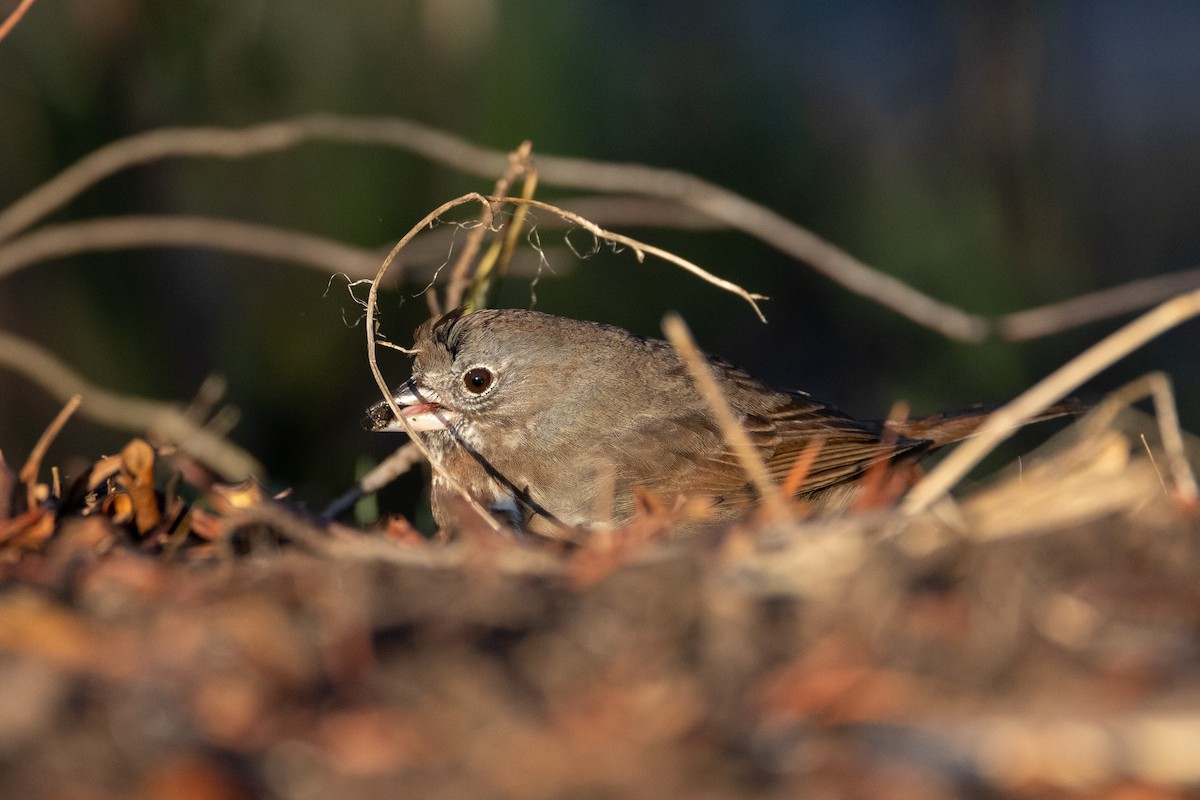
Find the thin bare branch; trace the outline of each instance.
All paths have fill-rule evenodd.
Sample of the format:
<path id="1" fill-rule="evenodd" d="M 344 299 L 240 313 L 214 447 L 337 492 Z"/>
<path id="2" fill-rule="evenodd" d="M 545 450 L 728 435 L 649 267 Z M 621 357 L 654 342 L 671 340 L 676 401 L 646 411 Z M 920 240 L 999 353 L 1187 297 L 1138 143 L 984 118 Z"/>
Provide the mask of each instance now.
<path id="1" fill-rule="evenodd" d="M 740 462 L 743 470 L 756 488 L 769 515 L 777 522 L 786 522 L 792 519 L 790 508 L 781 488 L 771 478 L 761 457 L 729 406 L 705 359 L 697 348 L 686 325 L 679 315 L 672 313 L 665 317 L 662 324 L 664 333 L 683 361 L 697 389 L 713 413 L 727 443 Z"/>
<path id="2" fill-rule="evenodd" d="M 80 414 L 102 424 L 137 433 L 149 432 L 176 445 L 180 450 L 224 478 L 234 480 L 264 474 L 261 465 L 245 451 L 193 422 L 181 407 L 134 396 L 117 394 L 89 383 L 47 350 L 18 336 L 0 330 L 0 365 L 25 376 L 62 402 L 74 395 L 83 396 Z"/>
<path id="3" fill-rule="evenodd" d="M 1177 297 L 1153 309 L 1092 346 L 989 417 L 980 428 L 975 437 L 962 443 L 908 493 L 902 504 L 903 510 L 912 514 L 923 510 L 942 497 L 997 445 L 1012 434 L 1018 425 L 1049 406 L 1104 369 L 1152 339 L 1200 313 L 1200 290 Z"/>
<path id="4" fill-rule="evenodd" d="M 328 507 L 322 511 L 321 518 L 332 519 L 341 515 L 366 495 L 380 490 L 424 460 L 424 456 L 418 445 L 411 441 L 401 446 L 356 482 L 352 488 L 330 503 Z"/>
<path id="5" fill-rule="evenodd" d="M 84 252 L 121 250 L 151 247 L 193 247 L 239 253 L 312 267 L 327 273 L 344 273 L 354 279 L 372 276 L 378 264 L 379 253 L 308 234 L 259 224 L 203 217 L 147 215 L 92 219 L 88 221 L 43 227 L 0 247 L 0 278 L 31 264 Z"/>
<path id="6" fill-rule="evenodd" d="M 506 153 L 477 146 L 461 138 L 402 119 L 315 115 L 237 130 L 220 128 L 162 129 L 132 136 L 98 149 L 0 213 L 0 241 L 10 237 L 60 207 L 92 184 L 124 168 L 168 157 L 197 156 L 240 158 L 295 146 L 304 141 L 322 139 L 361 144 L 382 144 L 404 149 L 469 174 L 488 178 L 503 173 L 509 161 Z M 976 342 L 989 336 L 988 320 L 936 300 L 892 277 L 869 267 L 818 236 L 770 210 L 735 193 L 685 173 L 629 164 L 617 164 L 550 156 L 538 156 L 539 174 L 545 184 L 596 191 L 631 193 L 673 200 L 754 236 L 803 261 L 840 284 L 945 335 Z"/>
<path id="7" fill-rule="evenodd" d="M 1137 280 L 1078 296 L 1064 301 L 1005 315 L 999 319 L 998 328 L 1001 338 L 1012 341 L 1030 340 L 1079 327 L 1089 323 L 1140 310 L 1187 291 L 1200 287 L 1200 268 L 1192 268 L 1149 278 Z"/>
<path id="8" fill-rule="evenodd" d="M 476 146 L 462 139 L 426 126 L 400 119 L 342 117 L 335 115 L 314 115 L 239 129 L 212 127 L 164 128 L 133 135 L 100 148 L 86 156 L 0 213 L 0 240 L 4 240 L 35 223 L 99 181 L 128 167 L 173 157 L 208 157 L 238 159 L 286 149 L 308 141 L 326 140 L 357 144 L 375 144 L 397 147 L 471 174 L 488 177 L 503 173 L 506 163 L 506 154 Z"/>
<path id="9" fill-rule="evenodd" d="M 945 336 L 966 341 L 981 341 L 991 338 L 1030 339 L 1142 307 L 1163 297 L 1166 290 L 1187 288 L 1193 271 L 1132 283 L 1046 307 L 1010 314 L 997 321 L 937 300 L 859 260 L 805 228 L 740 195 L 686 173 L 637 165 L 538 155 L 539 178 L 546 185 L 595 191 L 631 194 L 677 203 L 715 222 L 747 233 L 806 263 L 835 282 Z M 489 178 L 504 172 L 509 160 L 505 152 L 477 146 L 457 136 L 403 119 L 313 115 L 241 129 L 215 128 L 166 128 L 133 135 L 98 149 L 0 212 L 0 241 L 6 240 L 59 208 L 92 185 L 122 169 L 170 157 L 243 158 L 319 140 L 396 147 L 466 174 Z M 634 224 L 612 220 L 605 224 Z"/>

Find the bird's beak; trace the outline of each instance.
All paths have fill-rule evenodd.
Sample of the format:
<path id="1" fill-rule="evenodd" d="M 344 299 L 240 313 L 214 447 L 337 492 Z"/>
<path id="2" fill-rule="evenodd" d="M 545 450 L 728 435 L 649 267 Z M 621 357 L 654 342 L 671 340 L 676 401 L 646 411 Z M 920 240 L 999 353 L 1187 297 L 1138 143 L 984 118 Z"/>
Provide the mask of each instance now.
<path id="1" fill-rule="evenodd" d="M 456 413 L 438 403 L 432 393 L 419 387 L 414 380 L 410 379 L 396 390 L 393 399 L 414 431 L 431 431 L 447 429 L 454 421 Z M 405 432 L 405 428 L 395 416 L 386 401 L 381 401 L 367 409 L 364 427 L 374 432 Z"/>

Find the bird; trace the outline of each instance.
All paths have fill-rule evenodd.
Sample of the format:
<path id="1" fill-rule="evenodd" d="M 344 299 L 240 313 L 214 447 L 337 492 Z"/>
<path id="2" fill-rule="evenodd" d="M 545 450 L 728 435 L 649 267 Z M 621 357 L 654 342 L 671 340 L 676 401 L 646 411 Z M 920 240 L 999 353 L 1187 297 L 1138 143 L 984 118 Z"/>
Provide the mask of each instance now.
<path id="1" fill-rule="evenodd" d="M 640 497 L 655 497 L 667 503 L 691 497 L 704 501 L 708 523 L 728 522 L 748 515 L 762 501 L 673 345 L 607 324 L 572 319 L 524 309 L 486 309 L 466 313 L 460 308 L 423 323 L 414 333 L 412 376 L 395 390 L 392 399 L 431 455 L 483 508 L 516 531 L 558 537 L 566 531 L 620 528 L 634 518 Z M 819 513 L 841 513 L 852 505 L 872 464 L 909 465 L 939 448 L 970 435 L 994 408 L 979 407 L 905 420 L 858 420 L 803 392 L 775 390 L 717 356 L 703 356 L 737 420 L 761 456 L 771 479 L 781 484 L 801 471 L 793 497 Z M 430 500 L 438 528 L 453 530 L 461 503 L 453 486 L 435 469 Z M 386 400 L 368 407 L 364 426 L 373 431 L 405 431 Z M 1055 408 L 1043 417 L 1068 412 Z"/>

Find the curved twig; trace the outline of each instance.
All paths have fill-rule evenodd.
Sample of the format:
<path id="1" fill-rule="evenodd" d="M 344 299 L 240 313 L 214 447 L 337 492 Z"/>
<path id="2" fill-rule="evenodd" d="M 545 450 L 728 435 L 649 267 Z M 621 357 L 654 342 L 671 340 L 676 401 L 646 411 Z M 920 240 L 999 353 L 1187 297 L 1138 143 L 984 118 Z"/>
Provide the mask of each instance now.
<path id="1" fill-rule="evenodd" d="M 765 295 L 749 292 L 740 286 L 717 276 L 690 261 L 665 250 L 605 229 L 574 213 L 549 203 L 521 197 L 487 196 L 487 200 L 491 202 L 526 206 L 551 212 L 583 228 L 599 238 L 630 247 L 639 261 L 643 260 L 645 255 L 649 254 L 680 267 L 709 283 L 744 299 L 754 310 L 761 321 L 767 321 L 756 301 L 768 299 Z"/>
<path id="2" fill-rule="evenodd" d="M 472 193 L 443 204 L 425 217 L 397 242 L 378 269 L 377 273 L 371 284 L 366 305 L 366 332 L 368 361 L 373 376 L 388 406 L 412 441 L 443 480 L 494 530 L 498 531 L 502 529 L 499 521 L 479 503 L 428 449 L 397 405 L 391 390 L 383 376 L 377 362 L 376 345 L 378 292 L 382 280 L 399 252 L 423 229 L 429 226 L 443 214 L 463 203 L 477 201 L 487 207 L 488 201 L 483 195 Z"/>

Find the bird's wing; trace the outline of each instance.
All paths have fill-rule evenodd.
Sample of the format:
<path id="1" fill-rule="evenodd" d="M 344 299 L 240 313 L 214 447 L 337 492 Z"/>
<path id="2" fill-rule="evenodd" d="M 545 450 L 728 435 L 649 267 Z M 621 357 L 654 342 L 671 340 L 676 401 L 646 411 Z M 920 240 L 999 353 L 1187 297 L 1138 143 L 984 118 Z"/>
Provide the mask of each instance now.
<path id="1" fill-rule="evenodd" d="M 813 494 L 859 477 L 874 463 L 907 455 L 915 455 L 929 447 L 930 441 L 883 434 L 878 425 L 855 420 L 826 405 L 802 395 L 793 395 L 789 403 L 766 413 L 745 415 L 742 426 L 762 456 L 770 478 L 783 485 L 801 461 L 811 459 L 794 494 L 797 498 Z M 756 502 L 757 495 L 733 452 L 727 448 L 699 461 L 692 477 L 690 490 L 696 494 L 713 497 L 724 507 L 741 508 Z"/>

